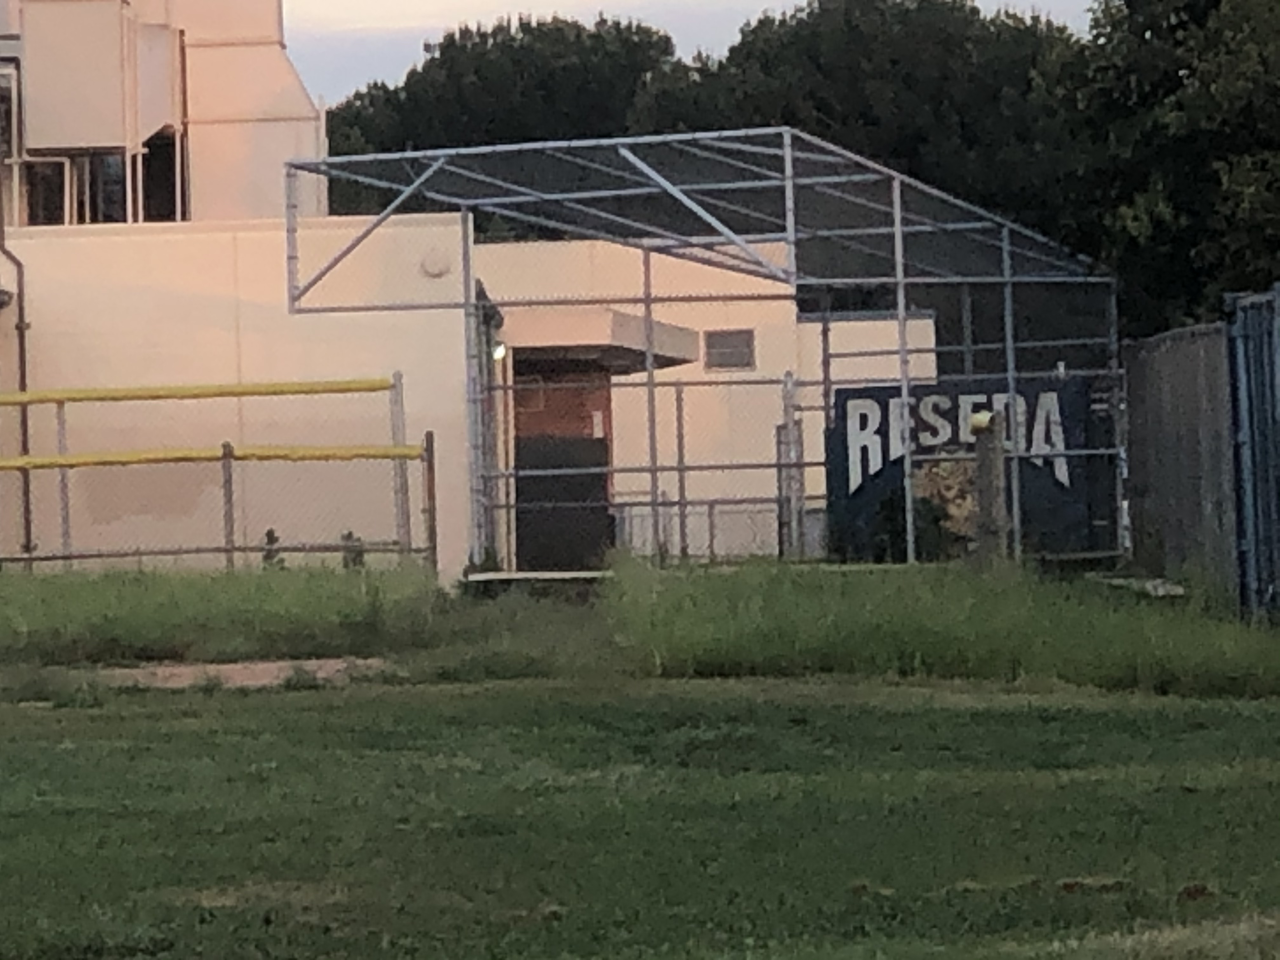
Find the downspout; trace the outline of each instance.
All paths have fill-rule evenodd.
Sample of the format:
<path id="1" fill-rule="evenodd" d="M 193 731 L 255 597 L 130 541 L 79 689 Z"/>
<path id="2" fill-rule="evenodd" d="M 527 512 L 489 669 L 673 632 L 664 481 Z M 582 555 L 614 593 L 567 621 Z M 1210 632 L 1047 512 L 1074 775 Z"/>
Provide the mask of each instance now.
<path id="1" fill-rule="evenodd" d="M 15 325 L 17 354 L 18 393 L 29 391 L 25 269 L 24 263 L 10 248 L 7 241 L 6 212 L 2 190 L 0 190 L 0 256 L 14 268 L 16 285 L 15 297 L 17 317 Z M 22 537 L 21 552 L 28 557 L 36 551 L 33 536 L 32 490 L 30 471 L 23 469 L 20 473 L 22 505 Z M 16 158 L 21 158 L 23 152 L 18 148 L 23 127 L 23 104 L 20 96 L 21 86 L 21 60 L 7 57 L 0 59 L 6 66 L 12 66 L 14 73 L 12 124 L 12 148 Z M 29 406 L 19 406 L 19 427 L 20 455 L 24 457 L 31 455 Z M 21 175 L 21 163 L 14 164 L 13 175 L 16 183 Z M 15 223 L 18 214 L 15 208 Z"/>
<path id="2" fill-rule="evenodd" d="M 28 389 L 28 349 L 27 336 L 25 266 L 22 260 L 8 246 L 3 196 L 0 190 L 0 256 L 14 268 L 16 281 L 15 297 L 17 317 L 15 325 L 17 352 L 18 393 L 26 393 Z M 22 539 L 21 552 L 28 556 L 34 553 L 31 476 L 30 470 L 20 470 L 22 497 Z M 20 454 L 24 457 L 31 455 L 29 406 L 19 406 L 19 426 Z M 20 172 L 15 169 L 15 176 Z"/>

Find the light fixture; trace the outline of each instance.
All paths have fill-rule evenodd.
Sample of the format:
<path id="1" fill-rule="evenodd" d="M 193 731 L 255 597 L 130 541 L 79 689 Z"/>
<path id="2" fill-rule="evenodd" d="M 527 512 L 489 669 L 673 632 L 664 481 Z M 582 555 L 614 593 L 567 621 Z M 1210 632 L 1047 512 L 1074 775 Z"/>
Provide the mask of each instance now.
<path id="1" fill-rule="evenodd" d="M 507 345 L 502 341 L 497 341 L 494 345 L 492 351 L 492 357 L 495 362 L 501 362 L 507 357 Z"/>

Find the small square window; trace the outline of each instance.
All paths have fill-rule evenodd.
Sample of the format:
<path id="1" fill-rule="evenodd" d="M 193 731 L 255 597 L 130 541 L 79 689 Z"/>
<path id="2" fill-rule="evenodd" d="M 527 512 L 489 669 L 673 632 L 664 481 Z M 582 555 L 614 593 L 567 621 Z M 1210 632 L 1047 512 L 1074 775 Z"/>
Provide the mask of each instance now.
<path id="1" fill-rule="evenodd" d="M 751 370 L 755 368 L 754 330 L 725 330 L 723 331 L 709 331 L 704 334 L 704 365 L 707 370 Z"/>
<path id="2" fill-rule="evenodd" d="M 544 412 L 546 405 L 544 382 L 541 377 L 532 376 L 516 378 L 514 385 L 514 409 L 520 413 L 531 413 Z"/>

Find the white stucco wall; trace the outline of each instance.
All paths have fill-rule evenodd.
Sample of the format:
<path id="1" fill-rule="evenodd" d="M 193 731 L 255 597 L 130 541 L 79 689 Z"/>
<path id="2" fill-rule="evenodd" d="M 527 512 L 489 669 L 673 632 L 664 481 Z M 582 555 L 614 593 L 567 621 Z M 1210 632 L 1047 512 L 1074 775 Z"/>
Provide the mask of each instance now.
<path id="1" fill-rule="evenodd" d="M 11 248 L 27 265 L 30 389 L 362 378 L 404 373 L 408 437 L 417 443 L 428 429 L 436 434 L 441 568 L 447 578 L 460 574 L 467 557 L 467 456 L 463 326 L 460 312 L 289 316 L 286 305 L 284 229 L 277 220 L 243 223 L 41 228 L 13 232 Z M 311 445 L 390 443 L 388 397 L 371 396 L 73 405 L 67 409 L 71 452 L 217 446 L 221 443 Z M 201 465 L 86 469 L 72 472 L 73 546 L 78 549 L 127 549 L 133 546 L 218 545 L 223 535 L 219 466 Z M 348 528 L 368 539 L 390 539 L 394 534 L 389 464 L 242 464 L 238 469 L 238 538 L 256 544 L 271 525 L 290 541 L 332 541 Z M 457 218 L 404 217 L 378 231 L 316 291 L 388 297 L 409 296 L 457 302 L 462 296 Z M 303 271 L 313 270 L 364 225 L 364 219 L 332 219 L 304 224 L 300 244 Z M 40 473 L 35 479 L 36 539 L 43 552 L 55 550 L 59 539 L 56 473 Z M 449 272 L 435 280 L 410 272 L 377 269 L 407 250 L 427 250 L 444 259 Z M 12 305 L 0 314 L 0 377 L 6 390 L 15 388 L 16 348 Z M 6 554 L 18 549 L 16 478 L 6 476 L 0 517 Z M 32 452 L 56 453 L 53 408 L 32 411 Z M 19 453 L 15 413 L 0 421 L 0 456 Z M 422 544 L 421 481 L 416 465 L 411 474 L 415 542 Z"/>

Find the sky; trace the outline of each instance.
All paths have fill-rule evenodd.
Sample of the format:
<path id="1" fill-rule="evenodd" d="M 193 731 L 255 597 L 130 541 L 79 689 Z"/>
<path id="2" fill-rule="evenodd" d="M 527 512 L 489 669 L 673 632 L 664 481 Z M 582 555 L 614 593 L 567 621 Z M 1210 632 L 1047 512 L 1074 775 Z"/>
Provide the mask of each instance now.
<path id="1" fill-rule="evenodd" d="M 721 55 L 735 41 L 740 27 L 766 10 L 790 10 L 796 3 L 772 6 L 765 0 L 526 0 L 513 8 L 508 0 L 316 0 L 284 0 L 289 51 L 311 93 L 332 105 L 375 79 L 398 84 L 408 69 L 421 61 L 423 40 L 436 39 L 461 22 L 490 22 L 502 16 L 524 13 L 567 16 L 590 21 L 603 11 L 605 15 L 639 19 L 671 34 L 682 57 L 700 50 Z M 1082 31 L 1088 26 L 1088 0 L 978 0 L 987 11 L 1009 6 L 1024 12 L 1038 12 Z"/>

